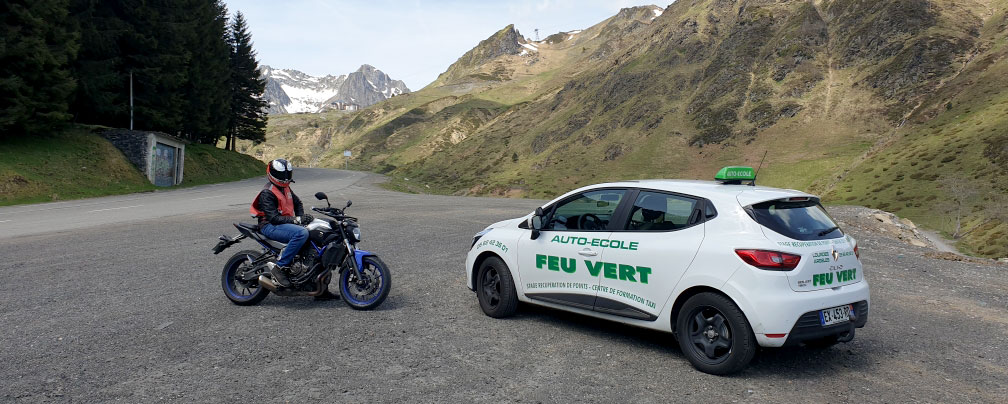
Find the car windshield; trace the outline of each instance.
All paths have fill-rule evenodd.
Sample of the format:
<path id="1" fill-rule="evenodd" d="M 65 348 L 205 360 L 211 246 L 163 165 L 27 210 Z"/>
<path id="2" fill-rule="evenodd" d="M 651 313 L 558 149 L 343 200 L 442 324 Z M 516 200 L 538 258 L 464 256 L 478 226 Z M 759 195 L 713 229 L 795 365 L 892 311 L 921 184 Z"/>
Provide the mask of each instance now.
<path id="1" fill-rule="evenodd" d="M 791 202 L 783 200 L 775 200 L 752 205 L 747 210 L 756 222 L 773 231 L 790 238 L 798 240 L 819 240 L 837 238 L 843 234 L 821 205 L 815 200 L 796 202 Z"/>

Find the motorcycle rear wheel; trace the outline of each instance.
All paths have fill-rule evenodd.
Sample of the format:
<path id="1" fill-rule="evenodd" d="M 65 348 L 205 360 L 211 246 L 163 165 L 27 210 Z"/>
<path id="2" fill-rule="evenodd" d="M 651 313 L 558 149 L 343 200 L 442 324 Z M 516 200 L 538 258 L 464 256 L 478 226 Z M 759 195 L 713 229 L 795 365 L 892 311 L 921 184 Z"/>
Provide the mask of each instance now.
<path id="1" fill-rule="evenodd" d="M 254 250 L 245 250 L 237 253 L 231 257 L 225 265 L 222 272 L 222 288 L 225 294 L 234 304 L 244 306 L 257 304 L 268 296 L 269 290 L 259 285 L 257 280 L 244 281 L 236 278 L 239 270 L 251 264 L 262 253 Z"/>
<path id="2" fill-rule="evenodd" d="M 361 271 L 365 279 L 357 279 L 356 272 L 351 268 L 347 268 L 341 271 L 339 278 L 339 285 L 342 299 L 352 308 L 358 310 L 370 310 L 380 305 L 386 298 L 390 290 L 391 278 L 387 265 L 376 256 L 365 256 L 362 260 L 362 266 Z"/>

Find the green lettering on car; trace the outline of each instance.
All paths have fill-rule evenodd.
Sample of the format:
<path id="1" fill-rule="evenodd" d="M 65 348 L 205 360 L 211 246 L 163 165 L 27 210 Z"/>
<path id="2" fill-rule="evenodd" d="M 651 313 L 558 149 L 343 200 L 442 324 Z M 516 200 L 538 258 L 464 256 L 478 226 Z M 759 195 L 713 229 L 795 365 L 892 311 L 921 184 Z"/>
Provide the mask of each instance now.
<path id="1" fill-rule="evenodd" d="M 542 269 L 544 265 L 548 264 L 547 263 L 547 255 L 537 254 L 536 257 L 536 266 L 538 269 Z"/>
<path id="2" fill-rule="evenodd" d="M 603 276 L 610 279 L 617 279 L 617 264 L 605 262 L 603 265 Z"/>
<path id="3" fill-rule="evenodd" d="M 548 269 L 551 270 L 555 271 L 559 271 L 559 257 L 555 256 L 548 256 Z"/>
<path id="4" fill-rule="evenodd" d="M 624 280 L 633 282 L 637 282 L 634 276 L 636 272 L 635 268 L 632 266 L 623 264 L 619 264 L 618 269 L 619 267 L 619 280 Z"/>
<path id="5" fill-rule="evenodd" d="M 564 272 L 569 273 L 574 273 L 576 270 L 576 259 L 572 258 L 561 258 L 561 267 Z"/>
<path id="6" fill-rule="evenodd" d="M 603 267 L 603 262 L 593 262 L 589 260 L 584 260 L 585 263 L 588 269 L 589 273 L 592 277 L 597 277 L 601 271 Z"/>

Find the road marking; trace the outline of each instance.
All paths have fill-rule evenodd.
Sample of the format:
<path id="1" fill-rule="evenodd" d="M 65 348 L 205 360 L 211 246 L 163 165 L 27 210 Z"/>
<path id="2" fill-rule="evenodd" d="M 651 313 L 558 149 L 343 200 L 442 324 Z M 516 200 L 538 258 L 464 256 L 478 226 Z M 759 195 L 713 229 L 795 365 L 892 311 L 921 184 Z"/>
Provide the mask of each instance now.
<path id="1" fill-rule="evenodd" d="M 225 195 L 218 195 L 214 196 L 204 197 L 199 198 L 195 198 L 191 199 L 192 201 L 208 199 L 217 198 L 227 196 Z"/>
<path id="2" fill-rule="evenodd" d="M 89 211 L 88 213 L 106 211 L 124 209 L 138 207 L 144 206 L 142 205 L 134 205 L 132 206 L 118 207 L 114 208 L 110 208 L 94 210 Z"/>
<path id="3" fill-rule="evenodd" d="M 0 221 L 0 223 L 3 223 L 13 221 L 11 220 L 4 220 Z"/>

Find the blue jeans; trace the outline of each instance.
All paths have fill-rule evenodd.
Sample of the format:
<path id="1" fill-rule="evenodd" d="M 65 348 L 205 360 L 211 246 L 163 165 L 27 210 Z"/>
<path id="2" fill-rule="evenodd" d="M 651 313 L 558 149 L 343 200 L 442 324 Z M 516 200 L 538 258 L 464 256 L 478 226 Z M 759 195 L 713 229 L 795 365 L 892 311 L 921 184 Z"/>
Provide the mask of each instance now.
<path id="1" fill-rule="evenodd" d="M 283 250 L 277 264 L 285 267 L 290 265 L 294 257 L 299 251 L 306 241 L 308 237 L 308 231 L 304 227 L 293 224 L 283 224 L 275 226 L 266 222 L 260 228 L 260 232 L 269 239 L 288 244 Z"/>

